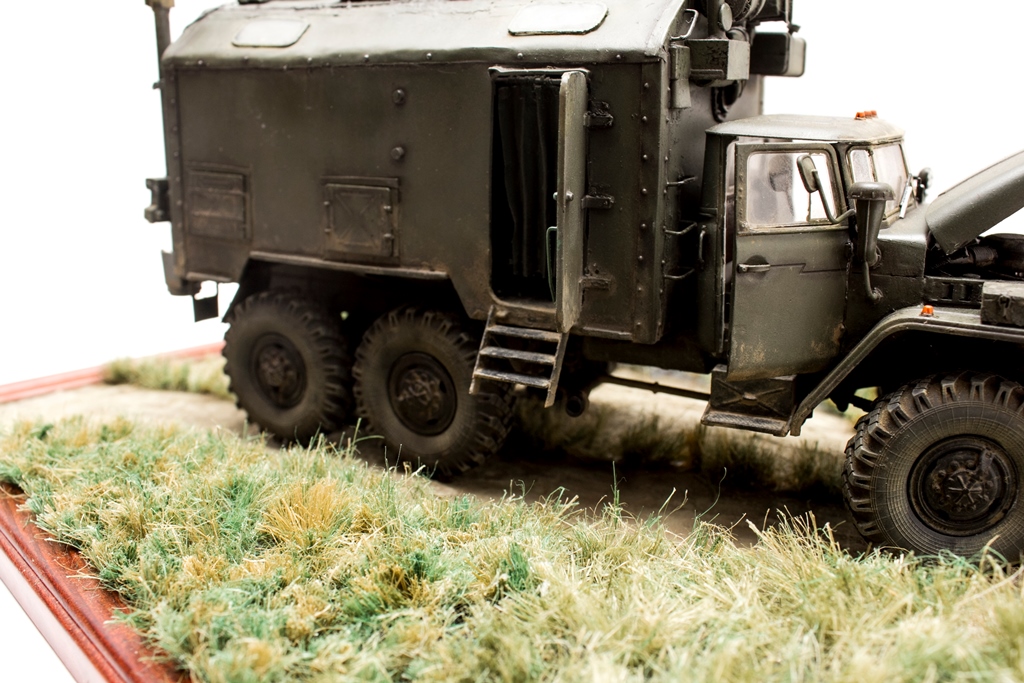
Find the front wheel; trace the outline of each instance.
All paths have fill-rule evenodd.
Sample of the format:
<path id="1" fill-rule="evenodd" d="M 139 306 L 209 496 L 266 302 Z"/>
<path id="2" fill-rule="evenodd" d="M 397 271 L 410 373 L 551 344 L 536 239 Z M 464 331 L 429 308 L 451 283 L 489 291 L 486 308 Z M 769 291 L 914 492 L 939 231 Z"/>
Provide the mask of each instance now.
<path id="1" fill-rule="evenodd" d="M 845 500 L 863 537 L 879 545 L 897 547 L 928 556 L 947 551 L 969 557 L 988 547 L 1008 559 L 1016 559 L 1024 549 L 1024 491 L 1021 484 L 1024 468 L 1024 386 L 990 374 L 964 373 L 930 378 L 903 387 L 878 402 L 873 410 L 858 422 L 856 432 L 847 447 L 843 476 Z"/>
<path id="2" fill-rule="evenodd" d="M 480 339 L 467 332 L 462 318 L 452 313 L 404 307 L 382 316 L 367 331 L 357 351 L 353 370 L 357 411 L 368 431 L 383 437 L 389 455 L 418 466 L 425 466 L 433 473 L 449 477 L 478 464 L 501 447 L 510 429 L 513 398 L 510 385 L 482 381 L 475 396 L 468 393 Z"/>

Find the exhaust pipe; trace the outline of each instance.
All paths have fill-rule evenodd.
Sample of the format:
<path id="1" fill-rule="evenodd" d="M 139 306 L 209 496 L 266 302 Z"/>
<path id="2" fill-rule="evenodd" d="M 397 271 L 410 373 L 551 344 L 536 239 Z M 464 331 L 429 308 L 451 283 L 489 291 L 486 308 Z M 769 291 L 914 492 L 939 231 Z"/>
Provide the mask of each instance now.
<path id="1" fill-rule="evenodd" d="M 156 32 L 158 59 L 158 66 L 164 52 L 171 42 L 169 17 L 170 9 L 174 7 L 174 0 L 146 0 L 146 4 L 152 8 L 154 13 Z M 160 74 L 162 79 L 162 65 L 160 65 Z"/>

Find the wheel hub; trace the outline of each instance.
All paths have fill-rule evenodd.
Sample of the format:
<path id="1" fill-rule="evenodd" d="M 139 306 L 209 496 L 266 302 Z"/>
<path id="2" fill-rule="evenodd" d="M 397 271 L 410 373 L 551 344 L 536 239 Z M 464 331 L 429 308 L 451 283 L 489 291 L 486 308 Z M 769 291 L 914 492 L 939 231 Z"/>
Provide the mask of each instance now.
<path id="1" fill-rule="evenodd" d="M 457 405 L 457 393 L 450 374 L 433 356 L 421 353 L 410 353 L 403 356 L 393 365 L 389 380 L 389 398 L 392 408 L 403 424 L 418 434 L 432 436 L 444 432 L 453 422 Z"/>
<path id="2" fill-rule="evenodd" d="M 282 335 L 272 334 L 261 337 L 256 343 L 252 357 L 253 366 L 252 370 L 261 391 L 268 400 L 278 407 L 285 409 L 292 408 L 300 402 L 306 387 L 306 368 L 301 356 L 293 344 Z"/>
<path id="3" fill-rule="evenodd" d="M 997 444 L 979 437 L 968 436 L 949 439 L 932 446 L 918 461 L 910 474 L 911 501 L 920 520 L 933 529 L 942 533 L 959 536 L 973 535 L 991 528 L 1004 517 L 1016 498 L 1016 477 L 1012 462 Z"/>

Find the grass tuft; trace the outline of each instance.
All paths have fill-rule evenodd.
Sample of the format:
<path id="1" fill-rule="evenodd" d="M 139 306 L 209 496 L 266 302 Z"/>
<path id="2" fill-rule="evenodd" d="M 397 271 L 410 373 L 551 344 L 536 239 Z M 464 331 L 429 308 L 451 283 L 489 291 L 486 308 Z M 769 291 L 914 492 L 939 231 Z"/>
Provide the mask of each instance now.
<path id="1" fill-rule="evenodd" d="M 561 452 L 583 460 L 613 461 L 625 466 L 671 466 L 679 469 L 697 471 L 708 479 L 733 489 L 760 489 L 833 500 L 841 494 L 841 474 L 843 454 L 806 444 L 788 444 L 785 449 L 760 436 L 721 430 L 709 430 L 700 425 L 682 424 L 664 420 L 658 415 L 627 416 L 632 420 L 622 425 L 623 414 L 606 405 L 593 405 L 581 417 L 571 418 L 556 409 L 544 410 L 539 400 L 525 398 L 517 406 L 518 437 L 514 437 L 510 447 L 516 451 L 543 453 Z"/>
<path id="2" fill-rule="evenodd" d="M 549 456 L 558 453 L 585 460 L 612 461 L 628 467 L 647 466 L 666 466 L 697 471 L 710 480 L 732 489 L 764 489 L 821 499 L 836 499 L 841 493 L 841 474 L 843 454 L 805 445 L 778 448 L 759 436 L 707 430 L 700 425 L 680 425 L 657 415 L 633 416 L 606 405 L 593 405 L 580 418 L 569 418 L 559 409 L 543 409 L 541 400 L 531 396 L 517 402 L 517 428 L 507 449 Z M 166 359 L 118 360 L 104 368 L 105 381 L 112 384 L 129 383 L 148 388 L 196 392 L 231 399 L 221 357 L 212 357 L 198 362 Z"/>
<path id="3" fill-rule="evenodd" d="M 224 359 L 218 356 L 211 356 L 203 359 L 190 360 L 158 358 L 138 359 L 118 359 L 103 367 L 103 381 L 109 384 L 130 384 L 151 389 L 181 391 L 211 395 L 222 398 L 234 400 L 228 388 L 229 382 L 223 371 Z"/>
<path id="4" fill-rule="evenodd" d="M 20 423 L 0 434 L 0 479 L 21 487 L 39 525 L 58 540 L 80 549 L 107 587 L 122 592 L 134 610 L 123 616 L 196 681 L 416 680 L 421 681 L 535 680 L 768 681 L 1007 681 L 1024 679 L 1024 603 L 1019 572 L 993 556 L 920 558 L 874 553 L 852 558 L 811 518 L 792 518 L 761 532 L 753 548 L 735 548 L 727 531 L 700 521 L 687 539 L 671 539 L 656 523 L 634 524 L 612 503 L 597 518 L 579 514 L 574 501 L 555 495 L 531 505 L 511 494 L 494 503 L 435 497 L 421 477 L 373 468 L 327 446 L 271 452 L 263 442 L 226 435 L 139 428 L 123 421 L 99 428 L 76 419 L 49 425 Z"/>

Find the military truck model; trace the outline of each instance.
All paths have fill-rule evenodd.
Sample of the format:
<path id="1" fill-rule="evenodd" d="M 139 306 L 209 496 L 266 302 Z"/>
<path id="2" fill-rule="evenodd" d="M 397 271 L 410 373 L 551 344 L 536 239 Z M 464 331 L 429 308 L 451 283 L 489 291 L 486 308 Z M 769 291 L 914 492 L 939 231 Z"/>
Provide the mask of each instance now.
<path id="1" fill-rule="evenodd" d="M 174 251 L 163 256 L 170 293 L 193 297 L 197 320 L 220 315 L 216 297 L 198 296 L 201 282 L 237 283 L 224 350 L 232 389 L 253 421 L 284 439 L 308 439 L 359 418 L 394 454 L 445 475 L 456 474 L 499 449 L 509 430 L 513 400 L 526 389 L 578 415 L 592 386 L 611 381 L 707 400 L 703 423 L 778 435 L 797 434 L 816 406 L 826 400 L 867 409 L 847 449 L 845 498 L 861 534 L 875 543 L 929 553 L 947 550 L 969 555 L 987 546 L 1010 557 L 1024 547 L 1024 242 L 1012 235 L 981 236 L 1024 204 L 1024 154 L 1008 158 L 926 204 L 927 173 L 909 173 L 900 130 L 867 111 L 844 118 L 761 115 L 764 77 L 801 75 L 805 44 L 795 33 L 789 0 L 603 0 L 241 1 L 205 14 L 170 45 L 167 15 L 172 0 L 146 0 L 156 13 L 168 175 L 151 181 L 150 221 L 171 221 Z M 710 393 L 659 386 L 609 375 L 613 362 L 710 374 Z M 877 402 L 857 397 L 865 387 L 879 390 Z"/>

